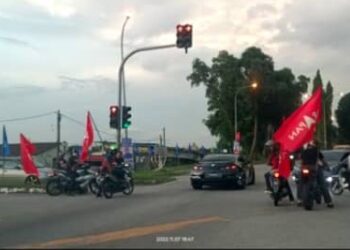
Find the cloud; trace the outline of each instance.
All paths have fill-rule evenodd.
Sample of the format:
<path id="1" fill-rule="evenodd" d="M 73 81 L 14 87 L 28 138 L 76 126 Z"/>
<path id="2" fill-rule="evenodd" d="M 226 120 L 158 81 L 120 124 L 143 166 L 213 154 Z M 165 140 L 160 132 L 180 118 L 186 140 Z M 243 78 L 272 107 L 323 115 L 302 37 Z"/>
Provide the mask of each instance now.
<path id="1" fill-rule="evenodd" d="M 38 49 L 30 43 L 26 41 L 14 38 L 2 36 L 0 36 L 0 42 L 2 42 L 8 44 L 25 48 L 27 48 L 31 49 L 35 51 L 38 51 Z"/>
<path id="2" fill-rule="evenodd" d="M 26 0 L 27 3 L 34 6 L 39 8 L 46 12 L 55 17 L 66 18 L 68 18 L 72 16 L 76 13 L 76 9 L 74 5 L 73 6 L 73 1 L 69 0 L 44 0 L 46 1 L 38 0 Z"/>
<path id="3" fill-rule="evenodd" d="M 77 89 L 77 90 L 85 88 L 90 88 L 107 89 L 111 89 L 114 85 L 115 87 L 115 80 L 112 79 L 107 77 L 101 76 L 95 76 L 90 78 L 86 78 L 82 79 L 83 78 L 77 78 L 66 76 L 59 76 L 59 78 L 61 82 L 61 87 L 63 90 L 72 89 Z"/>
<path id="4" fill-rule="evenodd" d="M 41 86 L 33 85 L 17 85 L 15 86 L 9 86 L 1 87 L 0 90 L 0 98 L 3 99 L 9 99 L 14 98 L 19 99 L 23 97 L 36 95 L 50 91 L 50 89 Z"/>

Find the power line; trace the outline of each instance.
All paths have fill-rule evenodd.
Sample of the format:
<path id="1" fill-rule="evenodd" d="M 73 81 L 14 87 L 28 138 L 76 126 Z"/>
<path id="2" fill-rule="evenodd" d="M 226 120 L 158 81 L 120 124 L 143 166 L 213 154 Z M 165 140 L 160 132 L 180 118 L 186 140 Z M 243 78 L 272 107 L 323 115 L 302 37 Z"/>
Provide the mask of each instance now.
<path id="1" fill-rule="evenodd" d="M 37 115 L 30 116 L 17 118 L 9 119 L 0 120 L 1 123 L 6 122 L 12 122 L 17 121 L 28 120 L 35 119 L 47 116 L 57 113 L 57 111 L 52 112 L 46 113 L 45 113 Z"/>
<path id="2" fill-rule="evenodd" d="M 77 120 L 64 114 L 61 115 L 66 118 L 66 119 L 71 121 L 82 126 L 83 127 L 85 127 L 85 124 L 84 123 Z M 114 135 L 107 132 L 97 129 L 96 125 L 95 127 L 95 130 L 98 132 L 100 132 L 104 134 L 109 136 L 113 136 Z"/>

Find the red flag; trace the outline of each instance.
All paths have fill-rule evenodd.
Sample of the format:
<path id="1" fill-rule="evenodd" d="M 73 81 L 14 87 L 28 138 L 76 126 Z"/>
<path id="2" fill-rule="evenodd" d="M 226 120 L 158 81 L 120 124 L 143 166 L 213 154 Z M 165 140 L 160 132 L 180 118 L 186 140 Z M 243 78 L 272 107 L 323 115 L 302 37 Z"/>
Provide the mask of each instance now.
<path id="1" fill-rule="evenodd" d="M 279 155 L 279 159 L 278 170 L 281 176 L 285 177 L 283 178 L 288 178 L 290 174 L 291 170 L 291 161 L 289 157 L 289 152 L 283 149 L 283 147 L 281 147 Z"/>
<path id="2" fill-rule="evenodd" d="M 273 137 L 275 141 L 279 142 L 282 146 L 285 151 L 293 152 L 299 148 L 304 144 L 312 140 L 316 127 L 317 123 L 320 122 L 322 109 L 321 110 L 322 94 L 322 87 L 320 86 L 314 93 L 307 102 L 306 102 L 295 111 L 284 121 L 279 129 L 275 133 Z"/>
<path id="3" fill-rule="evenodd" d="M 22 134 L 20 134 L 20 145 L 21 161 L 23 168 L 26 174 L 35 175 L 35 176 L 39 176 L 39 172 L 37 168 L 34 163 L 31 155 L 34 153 L 35 153 L 35 146 Z"/>
<path id="4" fill-rule="evenodd" d="M 93 127 L 91 119 L 91 115 L 89 111 L 87 114 L 86 130 L 83 142 L 82 151 L 80 157 L 80 161 L 83 162 L 88 158 L 88 151 L 94 140 L 94 134 Z"/>

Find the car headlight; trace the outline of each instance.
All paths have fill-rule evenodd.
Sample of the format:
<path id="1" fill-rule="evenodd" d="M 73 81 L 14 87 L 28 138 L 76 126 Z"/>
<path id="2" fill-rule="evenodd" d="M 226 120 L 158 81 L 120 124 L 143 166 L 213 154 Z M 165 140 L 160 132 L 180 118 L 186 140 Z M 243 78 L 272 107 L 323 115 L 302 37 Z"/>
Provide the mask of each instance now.
<path id="1" fill-rule="evenodd" d="M 327 177 L 326 180 L 328 182 L 332 182 L 332 177 Z"/>
<path id="2" fill-rule="evenodd" d="M 292 179 L 294 181 L 296 181 L 296 178 L 293 174 Z"/>

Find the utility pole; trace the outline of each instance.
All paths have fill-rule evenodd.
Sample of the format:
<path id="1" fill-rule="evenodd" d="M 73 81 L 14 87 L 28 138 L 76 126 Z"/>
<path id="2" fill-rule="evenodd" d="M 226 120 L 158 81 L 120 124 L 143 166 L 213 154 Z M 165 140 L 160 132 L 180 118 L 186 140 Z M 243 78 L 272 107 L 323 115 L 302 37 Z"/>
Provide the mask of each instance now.
<path id="1" fill-rule="evenodd" d="M 56 167 L 59 168 L 59 162 L 60 152 L 61 136 L 61 114 L 59 109 L 57 112 L 57 150 L 56 163 Z"/>

